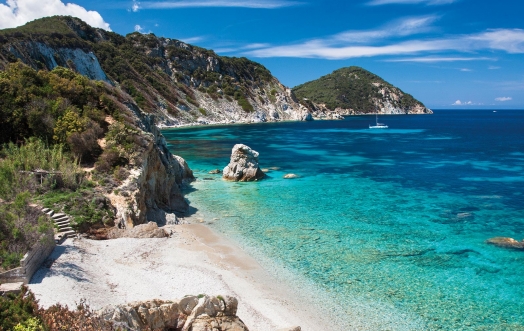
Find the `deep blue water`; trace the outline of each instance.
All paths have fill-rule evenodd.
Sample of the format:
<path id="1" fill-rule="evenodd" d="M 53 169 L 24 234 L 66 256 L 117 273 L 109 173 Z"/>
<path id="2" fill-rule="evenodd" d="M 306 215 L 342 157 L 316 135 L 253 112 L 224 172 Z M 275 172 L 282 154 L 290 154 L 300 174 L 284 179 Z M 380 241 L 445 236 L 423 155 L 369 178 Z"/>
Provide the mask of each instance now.
<path id="1" fill-rule="evenodd" d="M 336 299 L 342 330 L 524 330 L 524 252 L 486 245 L 485 240 L 496 235 L 524 239 L 524 110 L 439 110 L 434 115 L 386 116 L 380 118 L 391 128 L 383 130 L 366 129 L 375 119 L 370 116 L 349 117 L 341 121 L 322 121 L 204 127 L 163 130 L 172 152 L 185 158 L 199 180 L 193 184 L 186 197 L 211 226 L 238 242 L 262 261 L 270 261 L 314 287 L 316 292 Z M 273 168 L 262 182 L 236 183 L 222 181 L 220 175 L 209 175 L 208 171 L 228 165 L 231 148 L 237 143 L 243 143 L 260 152 L 260 168 Z M 298 174 L 300 178 L 291 180 L 281 178 L 288 173 Z"/>

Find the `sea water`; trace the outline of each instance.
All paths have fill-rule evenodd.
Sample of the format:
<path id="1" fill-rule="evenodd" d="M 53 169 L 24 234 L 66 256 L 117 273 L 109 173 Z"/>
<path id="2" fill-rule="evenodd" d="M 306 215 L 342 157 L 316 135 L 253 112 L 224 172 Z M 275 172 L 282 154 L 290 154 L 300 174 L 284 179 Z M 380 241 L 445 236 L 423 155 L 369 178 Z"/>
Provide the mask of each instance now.
<path id="1" fill-rule="evenodd" d="M 485 240 L 498 236 L 524 239 L 524 110 L 441 110 L 432 115 L 386 116 L 380 118 L 390 129 L 367 129 L 376 119 L 372 116 L 349 117 L 338 121 L 294 122 L 171 129 L 163 131 L 172 152 L 185 158 L 198 179 L 185 194 L 196 212 L 205 216 L 210 226 L 234 240 L 265 264 L 271 263 L 311 285 L 311 295 L 330 297 L 322 305 L 337 312 L 337 328 L 345 330 L 524 330 L 524 252 L 488 245 Z M 207 174 L 211 169 L 221 169 L 228 164 L 232 146 L 242 142 L 260 153 L 260 167 L 269 169 L 267 178 L 259 182 L 239 183 L 224 181 L 220 175 Z M 295 179 L 283 179 L 288 172 L 301 176 Z"/>

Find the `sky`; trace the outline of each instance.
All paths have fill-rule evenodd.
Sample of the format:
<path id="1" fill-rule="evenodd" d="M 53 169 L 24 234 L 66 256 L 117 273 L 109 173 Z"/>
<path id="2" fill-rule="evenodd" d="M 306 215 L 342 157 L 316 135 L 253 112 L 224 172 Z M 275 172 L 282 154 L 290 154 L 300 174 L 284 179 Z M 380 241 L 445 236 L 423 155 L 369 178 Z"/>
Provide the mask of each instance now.
<path id="1" fill-rule="evenodd" d="M 340 68 L 355 65 L 371 71 L 433 109 L 524 108 L 524 0 L 243 0 L 75 0 L 71 3 L 58 0 L 0 0 L 0 29 L 18 26 L 36 18 L 53 15 L 70 15 L 78 17 L 92 25 L 124 35 L 136 31 L 179 40 L 213 50 L 219 55 L 249 58 L 262 64 L 286 86 L 292 87 L 318 78 Z"/>

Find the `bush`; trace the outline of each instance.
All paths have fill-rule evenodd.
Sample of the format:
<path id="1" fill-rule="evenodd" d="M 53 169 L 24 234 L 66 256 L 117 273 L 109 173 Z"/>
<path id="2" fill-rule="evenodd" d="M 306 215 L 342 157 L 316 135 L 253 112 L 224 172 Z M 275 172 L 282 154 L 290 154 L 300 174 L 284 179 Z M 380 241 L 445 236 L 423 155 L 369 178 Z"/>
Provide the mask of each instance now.
<path id="1" fill-rule="evenodd" d="M 71 226 L 76 230 L 80 232 L 84 232 L 88 231 L 90 227 L 100 227 L 104 225 L 111 225 L 114 217 L 114 211 L 108 199 L 91 189 L 82 189 L 75 192 L 67 191 L 56 191 L 50 192 L 42 197 L 42 204 L 46 207 L 61 211 L 66 213 L 72 217 Z"/>
<path id="2" fill-rule="evenodd" d="M 186 97 L 186 101 L 187 101 L 197 107 L 199 107 L 199 103 L 188 95 Z"/>
<path id="3" fill-rule="evenodd" d="M 34 295 L 24 286 L 21 292 L 17 295 L 10 294 L 6 297 L 0 296 L 0 330 L 12 330 L 19 325 L 30 324 L 29 320 L 34 319 L 38 309 L 37 301 L 35 299 Z"/>
<path id="4" fill-rule="evenodd" d="M 8 270 L 19 266 L 19 261 L 23 256 L 33 245 L 37 243 L 43 233 L 51 234 L 53 227 L 50 219 L 46 216 L 41 214 L 38 209 L 29 205 L 30 192 L 24 192 L 17 195 L 13 202 L 0 205 L 0 269 Z"/>
<path id="5" fill-rule="evenodd" d="M 12 143 L 4 146 L 2 150 L 3 158 L 0 162 L 0 198 L 6 200 L 10 200 L 19 193 L 25 191 L 45 191 L 58 187 L 67 187 L 73 189 L 79 187 L 82 181 L 82 171 L 77 160 L 65 152 L 62 145 L 49 146 L 43 142 L 37 139 L 29 139 L 25 144 L 19 147 Z M 47 176 L 41 176 L 39 180 L 36 175 L 32 176 L 27 173 L 38 169 L 50 172 Z"/>
<path id="6" fill-rule="evenodd" d="M 249 101 L 244 98 L 241 98 L 237 100 L 238 104 L 241 106 L 243 110 L 247 112 L 251 112 L 255 110 L 254 109 L 253 107 L 249 102 Z"/>
<path id="7" fill-rule="evenodd" d="M 39 307 L 34 295 L 24 286 L 19 294 L 15 295 L 11 294 L 6 297 L 0 296 L 0 331 L 6 331 L 10 330 L 19 331 L 59 331 L 69 330 L 73 331 L 111 331 L 118 330 L 110 323 L 106 322 L 95 313 L 84 301 L 80 301 L 75 310 L 68 309 L 68 307 L 57 304 L 46 309 Z"/>

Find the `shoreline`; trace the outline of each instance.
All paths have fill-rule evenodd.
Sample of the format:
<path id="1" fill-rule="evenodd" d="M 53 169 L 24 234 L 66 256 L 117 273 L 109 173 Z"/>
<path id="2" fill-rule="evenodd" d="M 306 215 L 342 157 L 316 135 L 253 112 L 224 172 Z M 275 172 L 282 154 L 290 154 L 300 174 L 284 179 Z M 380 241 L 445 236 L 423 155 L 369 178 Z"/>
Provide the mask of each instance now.
<path id="1" fill-rule="evenodd" d="M 156 124 L 159 130 L 175 129 L 180 128 L 200 127 L 223 126 L 241 125 L 252 124 L 267 124 L 274 123 L 297 122 L 308 122 L 304 120 L 295 120 L 291 119 L 289 120 L 268 121 L 234 122 L 214 122 L 204 123 L 196 122 L 184 124 L 166 125 L 159 123 Z M 347 117 L 370 116 L 377 114 L 383 116 L 392 116 L 415 115 L 432 115 L 433 113 L 415 113 L 411 114 L 399 113 L 377 113 L 347 114 L 340 114 L 343 118 L 314 117 L 313 116 L 311 121 L 338 121 L 343 120 Z"/>
<path id="2" fill-rule="evenodd" d="M 207 226 L 189 221 L 191 223 L 164 227 L 168 232 L 173 231 L 172 237 L 159 239 L 136 239 L 124 238 L 101 241 L 85 239 L 67 239 L 62 246 L 58 246 L 50 257 L 53 262 L 50 268 L 43 266 L 36 272 L 28 286 L 43 307 L 48 307 L 58 302 L 73 308 L 83 298 L 95 311 L 110 304 L 114 305 L 153 299 L 174 300 L 187 295 L 232 295 L 240 301 L 237 314 L 250 330 L 269 331 L 292 326 L 301 326 L 303 330 L 323 330 L 331 321 L 326 315 L 319 316 L 319 312 L 305 295 L 300 295 L 278 281 L 255 260 L 233 243 Z"/>

